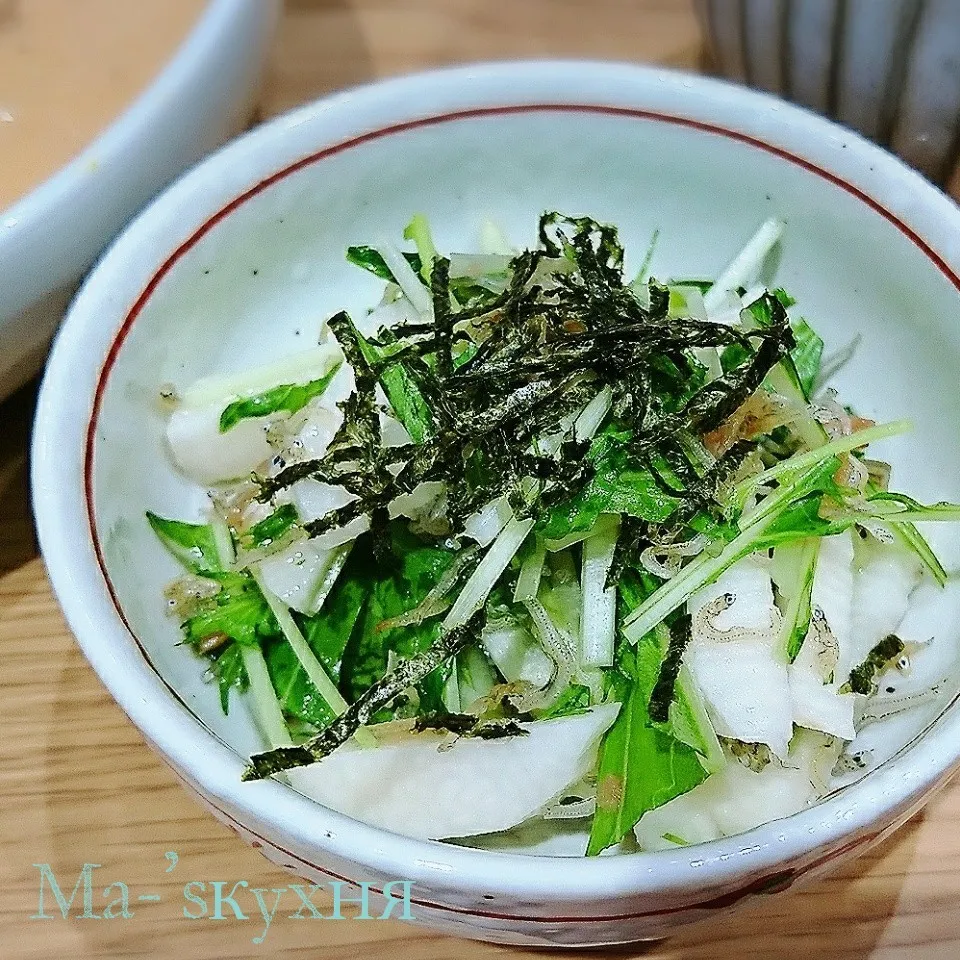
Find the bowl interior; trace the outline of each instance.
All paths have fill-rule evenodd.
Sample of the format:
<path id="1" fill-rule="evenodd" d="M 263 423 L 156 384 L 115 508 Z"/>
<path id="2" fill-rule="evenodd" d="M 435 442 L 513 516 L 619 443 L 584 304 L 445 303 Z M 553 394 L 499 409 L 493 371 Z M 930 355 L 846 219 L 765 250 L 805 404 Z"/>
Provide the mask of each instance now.
<path id="1" fill-rule="evenodd" d="M 215 687 L 201 681 L 201 663 L 178 644 L 177 625 L 167 617 L 160 590 L 178 571 L 143 519 L 145 510 L 186 518 L 201 515 L 205 493 L 176 475 L 165 454 L 159 389 L 168 382 L 182 387 L 207 374 L 241 369 L 313 343 L 322 319 L 343 307 L 358 314 L 376 303 L 383 285 L 344 261 L 345 246 L 397 237 L 415 211 L 429 215 L 441 251 L 475 250 L 480 220 L 493 217 L 516 245 L 533 244 L 538 214 L 548 209 L 587 214 L 619 225 L 628 253 L 628 272 L 638 268 L 655 229 L 661 232 L 651 264 L 655 277 L 715 277 L 763 219 L 776 215 L 788 221 L 776 281 L 800 301 L 795 310 L 809 318 L 833 352 L 860 338 L 854 356 L 834 380 L 841 397 L 864 416 L 883 421 L 909 415 L 917 424 L 914 432 L 876 450 L 894 463 L 894 485 L 924 500 L 960 499 L 957 371 L 960 361 L 957 291 L 942 271 L 901 228 L 842 185 L 753 143 L 657 117 L 547 109 L 449 119 L 374 136 L 301 166 L 249 196 L 178 253 L 123 336 L 103 389 L 92 470 L 94 520 L 115 594 L 124 615 L 162 677 L 221 739 L 245 756 L 261 742 L 239 700 L 224 718 Z M 894 720 L 883 736 L 871 735 L 882 754 L 891 754 L 933 718 L 935 705 Z M 957 533 L 945 524 L 927 531 L 949 567 L 960 559 Z M 918 662 L 915 679 L 920 686 L 953 670 L 951 654 Z M 160 239 L 155 262 L 159 265 L 171 252 Z"/>

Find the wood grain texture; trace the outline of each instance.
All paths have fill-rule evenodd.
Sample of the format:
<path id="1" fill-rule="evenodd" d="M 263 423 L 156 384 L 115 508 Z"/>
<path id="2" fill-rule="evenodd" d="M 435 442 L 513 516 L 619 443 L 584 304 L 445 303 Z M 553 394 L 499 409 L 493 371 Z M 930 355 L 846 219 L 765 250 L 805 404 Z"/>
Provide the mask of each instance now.
<path id="1" fill-rule="evenodd" d="M 262 944 L 254 942 L 264 927 L 259 919 L 190 920 L 183 917 L 183 885 L 190 880 L 248 881 L 252 887 L 282 887 L 290 881 L 193 803 L 115 705 L 70 639 L 37 556 L 27 494 L 26 453 L 34 390 L 30 387 L 0 406 L 0 857 L 0 956 L 12 960 L 59 958 L 238 958 L 280 955 L 298 958 L 422 960 L 503 960 L 523 952 L 440 937 L 409 923 L 275 920 Z M 262 105 L 265 116 L 342 85 L 420 67 L 487 58 L 527 55 L 595 56 L 696 66 L 699 56 L 699 33 L 686 0 L 290 0 L 279 33 Z M 665 944 L 614 951 L 615 955 L 663 960 L 806 959 L 816 956 L 894 960 L 951 960 L 960 954 L 960 784 L 953 784 L 893 839 L 828 880 L 683 933 Z M 159 893 L 160 903 L 134 903 L 132 919 L 30 919 L 38 907 L 39 863 L 49 863 L 68 892 L 84 862 L 103 864 L 95 873 L 98 892 L 117 879 L 128 884 L 132 894 Z M 173 871 L 166 874 L 168 850 L 180 856 Z"/>

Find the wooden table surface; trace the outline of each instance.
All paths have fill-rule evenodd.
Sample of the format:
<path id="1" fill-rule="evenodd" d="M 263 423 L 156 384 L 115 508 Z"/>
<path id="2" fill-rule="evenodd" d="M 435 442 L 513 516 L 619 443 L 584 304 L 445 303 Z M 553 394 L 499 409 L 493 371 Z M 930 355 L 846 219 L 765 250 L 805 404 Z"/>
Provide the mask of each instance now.
<path id="1" fill-rule="evenodd" d="M 453 940 L 412 925 L 395 922 L 328 921 L 306 925 L 277 918 L 261 944 L 259 921 L 185 919 L 181 891 L 186 880 L 248 880 L 251 887 L 283 886 L 288 879 L 194 804 L 117 708 L 70 638 L 53 597 L 36 548 L 28 500 L 26 457 L 35 388 L 30 386 L 0 406 L 0 902 L 0 957 L 10 960 L 33 958 L 237 958 L 268 955 L 344 960 L 355 957 L 409 960 L 521 957 L 521 951 Z M 605 57 L 697 67 L 701 43 L 689 0 L 288 0 L 264 92 L 262 112 L 267 116 L 337 87 L 414 68 L 485 58 L 552 55 Z M 960 956 L 960 783 L 954 783 L 890 841 L 828 880 L 686 932 L 663 944 L 616 951 L 622 956 L 656 958 L 807 958 L 815 956 L 925 960 Z M 38 910 L 41 864 L 49 864 L 68 897 L 83 863 L 102 864 L 93 876 L 100 890 L 115 881 L 162 895 L 160 903 L 136 903 L 130 919 L 30 919 Z M 177 867 L 169 873 L 168 851 L 178 854 Z"/>

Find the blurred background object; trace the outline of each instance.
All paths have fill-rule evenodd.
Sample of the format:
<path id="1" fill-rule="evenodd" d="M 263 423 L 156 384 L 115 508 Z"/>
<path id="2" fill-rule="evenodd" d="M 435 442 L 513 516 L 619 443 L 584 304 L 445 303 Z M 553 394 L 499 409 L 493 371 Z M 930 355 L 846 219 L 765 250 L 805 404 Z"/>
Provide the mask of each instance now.
<path id="1" fill-rule="evenodd" d="M 702 40 L 691 0 L 463 0 L 286 0 L 263 95 L 263 111 L 266 117 L 347 85 L 417 70 L 476 61 L 536 57 L 592 58 L 654 63 L 696 71 L 701 61 Z"/>
<path id="2" fill-rule="evenodd" d="M 123 225 L 175 176 L 246 125 L 252 116 L 279 4 L 278 0 L 0 0 L 0 398 L 13 391 L 39 370 L 50 339 L 80 279 Z"/>
<path id="3" fill-rule="evenodd" d="M 936 183 L 960 192 L 960 2 L 956 0 L 698 0 L 697 8 L 715 68 L 725 76 L 781 95 L 832 117 L 893 150 Z"/>

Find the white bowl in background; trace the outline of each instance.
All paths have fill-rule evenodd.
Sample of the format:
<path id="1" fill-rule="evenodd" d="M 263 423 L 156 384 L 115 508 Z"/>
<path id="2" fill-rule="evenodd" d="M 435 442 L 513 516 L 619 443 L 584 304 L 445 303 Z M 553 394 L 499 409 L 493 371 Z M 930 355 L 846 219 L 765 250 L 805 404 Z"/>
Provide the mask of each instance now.
<path id="1" fill-rule="evenodd" d="M 893 150 L 939 185 L 960 179 L 960 92 L 960 4 L 953 0 L 697 0 L 697 7 L 715 65 L 726 76 L 781 95 L 834 118 Z"/>
<path id="2" fill-rule="evenodd" d="M 320 884 L 340 877 L 382 888 L 392 880 L 412 880 L 413 914 L 420 922 L 454 934 L 531 945 L 599 945 L 662 937 L 677 926 L 782 890 L 870 847 L 910 816 L 960 762 L 960 704 L 943 702 L 915 713 L 886 761 L 862 780 L 798 814 L 728 839 L 662 852 L 586 858 L 540 857 L 408 839 L 332 812 L 276 781 L 241 783 L 245 756 L 262 745 L 248 716 L 236 705 L 227 719 L 164 608 L 161 588 L 178 571 L 144 521 L 144 509 L 185 517 L 200 511 L 205 493 L 176 475 L 165 453 L 158 388 L 282 355 L 311 336 L 324 317 L 341 308 L 359 311 L 379 298 L 382 286 L 344 261 L 345 246 L 398 234 L 415 210 L 429 215 L 440 249 L 471 248 L 480 219 L 492 215 L 516 243 L 534 242 L 536 217 L 548 208 L 619 223 L 628 249 L 641 256 L 655 227 L 662 228 L 653 275 L 714 276 L 760 221 L 775 213 L 788 221 L 779 278 L 834 347 L 862 332 L 863 344 L 837 384 L 863 415 L 881 419 L 912 415 L 917 432 L 887 443 L 898 486 L 923 499 L 960 498 L 960 401 L 954 373 L 960 366 L 960 210 L 900 160 L 822 118 L 759 93 L 710 79 L 626 65 L 542 62 L 484 65 L 412 76 L 341 93 L 261 126 L 206 160 L 153 201 L 107 252 L 73 304 L 54 347 L 41 392 L 33 451 L 34 503 L 45 562 L 72 630 L 95 670 L 146 738 L 215 815 L 277 864 Z M 958 560 L 956 536 L 934 523 L 945 559 Z"/>
<path id="3" fill-rule="evenodd" d="M 140 208 L 179 173 L 238 131 L 250 120 L 279 6 L 279 0 L 212 0 L 184 42 L 146 91 L 83 151 L 58 172 L 0 214 L 0 399 L 14 391 L 40 369 L 50 340 L 79 281 L 111 239 Z"/>

